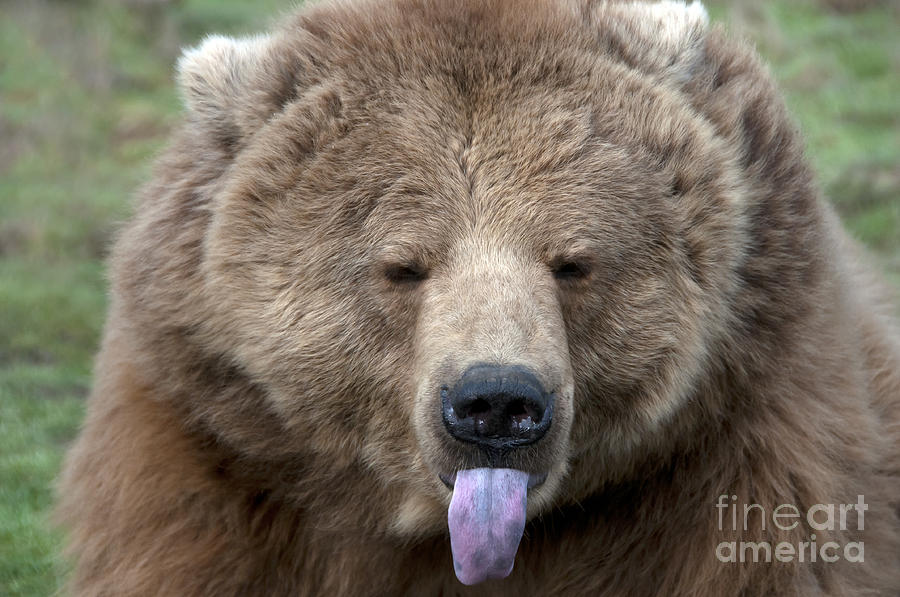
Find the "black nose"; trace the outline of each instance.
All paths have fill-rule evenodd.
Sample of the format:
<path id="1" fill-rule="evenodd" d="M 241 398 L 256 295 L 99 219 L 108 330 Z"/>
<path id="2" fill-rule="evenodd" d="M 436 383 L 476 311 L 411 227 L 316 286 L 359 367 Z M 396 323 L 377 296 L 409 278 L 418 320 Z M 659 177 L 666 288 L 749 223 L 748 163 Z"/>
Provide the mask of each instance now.
<path id="1" fill-rule="evenodd" d="M 533 443 L 542 438 L 550 427 L 553 408 L 553 394 L 547 393 L 534 374 L 524 367 L 516 366 L 474 365 L 465 372 L 452 388 L 442 387 L 441 392 L 443 421 L 450 434 L 460 441 L 474 443 L 484 448 L 504 450 Z"/>

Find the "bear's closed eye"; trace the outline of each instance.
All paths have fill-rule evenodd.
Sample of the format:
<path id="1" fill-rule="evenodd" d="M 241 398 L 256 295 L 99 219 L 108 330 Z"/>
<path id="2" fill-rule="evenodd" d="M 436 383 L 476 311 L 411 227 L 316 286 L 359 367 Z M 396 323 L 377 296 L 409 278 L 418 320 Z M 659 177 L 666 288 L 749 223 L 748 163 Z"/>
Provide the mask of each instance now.
<path id="1" fill-rule="evenodd" d="M 404 264 L 402 265 L 390 265 L 385 268 L 384 273 L 387 280 L 396 284 L 412 284 L 426 280 L 429 274 L 425 268 L 416 264 Z"/>

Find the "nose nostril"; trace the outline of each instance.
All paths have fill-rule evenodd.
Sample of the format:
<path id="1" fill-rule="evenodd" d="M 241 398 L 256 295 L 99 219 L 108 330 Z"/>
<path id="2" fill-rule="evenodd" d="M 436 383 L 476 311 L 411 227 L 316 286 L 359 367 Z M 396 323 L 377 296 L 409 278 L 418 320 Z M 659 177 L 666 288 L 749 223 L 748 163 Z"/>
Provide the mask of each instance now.
<path id="1" fill-rule="evenodd" d="M 507 416 L 509 430 L 512 435 L 518 435 L 531 429 L 536 419 L 529 411 L 526 407 L 524 403 L 520 401 L 516 401 L 509 406 L 506 411 L 506 418 Z"/>
<path id="2" fill-rule="evenodd" d="M 465 408 L 462 410 L 465 411 L 459 414 L 463 417 L 468 417 L 483 418 L 490 413 L 491 409 L 490 403 L 486 400 L 480 398 L 475 400 Z"/>
<path id="3" fill-rule="evenodd" d="M 533 428 L 542 422 L 543 414 L 543 410 L 536 406 L 529 404 L 525 401 L 518 400 L 510 404 L 506 411 L 509 431 L 513 436 L 519 436 L 530 433 Z"/>
<path id="4" fill-rule="evenodd" d="M 544 410 L 538 406 L 522 400 L 516 400 L 508 405 L 505 415 L 514 421 L 519 422 L 527 420 L 538 424 L 542 419 L 544 414 Z"/>

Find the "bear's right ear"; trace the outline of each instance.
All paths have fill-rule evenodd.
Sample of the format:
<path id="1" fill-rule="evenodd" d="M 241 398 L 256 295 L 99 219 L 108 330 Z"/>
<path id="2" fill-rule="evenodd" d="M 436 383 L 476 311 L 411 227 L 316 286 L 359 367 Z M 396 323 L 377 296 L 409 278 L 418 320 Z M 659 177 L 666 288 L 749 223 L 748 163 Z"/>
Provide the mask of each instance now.
<path id="1" fill-rule="evenodd" d="M 178 62 L 178 83 L 190 120 L 200 126 L 227 149 L 235 147 L 265 121 L 286 100 L 275 96 L 284 93 L 285 82 L 273 79 L 268 73 L 279 72 L 275 67 L 274 37 L 265 35 L 238 39 L 215 35 L 206 38 L 199 46 L 185 50 Z"/>
<path id="2" fill-rule="evenodd" d="M 626 63 L 645 72 L 651 72 L 679 84 L 687 81 L 702 55 L 702 45 L 709 28 L 708 13 L 699 1 L 686 2 L 671 0 L 664 0 L 660 2 L 604 2 L 597 6 L 592 16 L 593 25 L 603 39 L 610 43 L 610 49 L 617 51 Z"/>

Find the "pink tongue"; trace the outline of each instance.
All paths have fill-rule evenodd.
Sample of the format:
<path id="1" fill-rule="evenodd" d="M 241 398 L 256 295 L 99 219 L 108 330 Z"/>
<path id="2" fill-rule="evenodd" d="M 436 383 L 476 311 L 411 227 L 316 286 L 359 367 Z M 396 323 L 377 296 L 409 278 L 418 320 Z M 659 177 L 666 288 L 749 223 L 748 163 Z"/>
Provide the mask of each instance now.
<path id="1" fill-rule="evenodd" d="M 458 471 L 448 514 L 448 520 L 455 573 L 462 584 L 471 585 L 490 579 L 506 578 L 512 570 L 516 552 L 524 529 L 526 514 L 528 473 L 513 469 L 479 468 Z"/>

